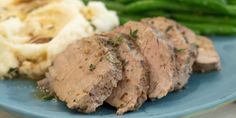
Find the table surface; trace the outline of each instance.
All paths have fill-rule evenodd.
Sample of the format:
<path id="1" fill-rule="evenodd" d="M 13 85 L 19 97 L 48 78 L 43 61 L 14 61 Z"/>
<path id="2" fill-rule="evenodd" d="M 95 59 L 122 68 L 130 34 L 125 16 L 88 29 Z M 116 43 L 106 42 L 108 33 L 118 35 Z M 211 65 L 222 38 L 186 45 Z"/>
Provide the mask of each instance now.
<path id="1" fill-rule="evenodd" d="M 235 118 L 236 116 L 236 102 L 234 103 L 232 103 L 228 105 L 224 106 L 221 107 L 207 112 L 207 113 L 200 114 L 196 116 L 190 118 Z M 0 111 L 0 118 L 24 118 L 22 117 L 14 116 L 10 114 L 5 111 Z"/>

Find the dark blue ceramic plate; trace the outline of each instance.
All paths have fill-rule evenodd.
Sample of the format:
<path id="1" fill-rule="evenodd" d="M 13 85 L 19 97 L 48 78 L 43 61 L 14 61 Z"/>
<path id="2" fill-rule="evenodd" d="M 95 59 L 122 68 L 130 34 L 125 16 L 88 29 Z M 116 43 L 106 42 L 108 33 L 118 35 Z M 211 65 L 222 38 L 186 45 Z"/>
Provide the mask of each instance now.
<path id="1" fill-rule="evenodd" d="M 163 99 L 151 102 L 146 102 L 139 111 L 128 113 L 121 117 L 134 117 L 138 118 L 149 117 L 149 118 L 153 117 L 157 118 L 162 117 L 176 117 L 188 115 L 197 112 L 206 110 L 236 99 L 236 37 L 213 37 L 214 42 L 217 49 L 220 54 L 222 61 L 222 71 L 218 72 L 214 72 L 202 74 L 193 74 L 186 89 L 180 92 L 172 93 Z M 86 117 L 93 118 L 100 118 L 116 117 L 114 108 L 108 106 L 104 106 L 98 109 L 99 110 L 95 113 L 87 115 L 78 113 L 74 111 L 68 110 L 64 104 L 60 102 L 54 100 L 50 101 L 41 101 L 33 96 L 33 92 L 35 91 L 35 83 L 25 80 L 6 80 L 4 81 L 0 81 L 0 104 L 1 108 L 12 112 L 13 113 L 21 114 L 25 117 L 54 118 L 77 118 L 81 117 L 86 118 Z"/>

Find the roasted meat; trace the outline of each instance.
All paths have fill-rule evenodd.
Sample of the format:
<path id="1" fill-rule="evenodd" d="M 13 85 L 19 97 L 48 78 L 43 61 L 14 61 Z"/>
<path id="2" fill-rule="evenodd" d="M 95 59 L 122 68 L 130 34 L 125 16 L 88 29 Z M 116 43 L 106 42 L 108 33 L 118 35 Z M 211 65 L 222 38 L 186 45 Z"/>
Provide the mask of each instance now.
<path id="1" fill-rule="evenodd" d="M 144 19 L 141 21 L 147 24 L 163 36 L 166 40 L 166 41 L 170 41 L 173 45 L 174 47 L 173 49 L 175 53 L 176 61 L 176 73 L 173 79 L 173 83 L 171 91 L 176 90 L 178 90 L 185 86 L 188 81 L 189 78 L 192 71 L 192 66 L 195 59 L 195 56 L 192 55 L 193 50 L 192 46 L 186 38 L 184 34 L 178 29 L 183 27 L 181 27 L 181 26 L 172 20 L 162 17 L 158 17 L 156 18 Z"/>
<path id="2" fill-rule="evenodd" d="M 133 39 L 139 48 L 141 53 L 146 59 L 149 65 L 150 69 L 150 78 L 148 96 L 152 99 L 157 98 L 161 98 L 167 95 L 171 88 L 173 83 L 173 78 L 175 71 L 176 73 L 175 66 L 175 59 L 173 50 L 171 45 L 163 39 L 151 28 L 149 26 L 139 22 L 129 22 L 124 25 L 116 29 L 115 28 L 115 32 L 123 33 L 130 36 L 132 41 Z"/>
<path id="3" fill-rule="evenodd" d="M 198 36 L 198 44 L 199 46 L 198 51 L 198 55 L 193 67 L 194 72 L 205 72 L 219 70 L 221 69 L 220 57 L 216 50 L 215 51 L 214 45 L 212 41 L 206 37 L 200 36 Z"/>
<path id="4" fill-rule="evenodd" d="M 122 61 L 123 65 L 123 78 L 118 84 L 117 88 L 115 88 L 110 96 L 106 101 L 106 102 L 115 107 L 118 109 L 116 113 L 120 115 L 128 111 L 132 111 L 136 110 L 145 102 L 147 98 L 147 94 L 149 86 L 149 67 L 146 61 L 146 60 L 140 52 L 138 46 L 133 42 L 135 41 L 130 40 L 131 37 L 121 33 L 112 32 L 101 35 L 101 39 L 102 39 L 115 48 L 116 48 L 116 52 L 120 60 Z"/>
<path id="5" fill-rule="evenodd" d="M 117 58 L 116 53 L 110 49 L 96 36 L 91 36 L 93 37 L 86 38 L 76 42 L 68 46 L 66 50 L 58 55 L 53 62 L 53 65 L 49 68 L 49 72 L 46 75 L 46 80 L 44 80 L 40 83 L 45 83 L 51 91 L 53 91 L 58 98 L 62 101 L 66 102 L 67 106 L 71 109 L 75 109 L 82 112 L 87 113 L 94 112 L 98 106 L 102 105 L 105 100 L 110 96 L 114 87 L 117 87 L 117 83 L 122 79 L 122 67 L 121 63 Z"/>

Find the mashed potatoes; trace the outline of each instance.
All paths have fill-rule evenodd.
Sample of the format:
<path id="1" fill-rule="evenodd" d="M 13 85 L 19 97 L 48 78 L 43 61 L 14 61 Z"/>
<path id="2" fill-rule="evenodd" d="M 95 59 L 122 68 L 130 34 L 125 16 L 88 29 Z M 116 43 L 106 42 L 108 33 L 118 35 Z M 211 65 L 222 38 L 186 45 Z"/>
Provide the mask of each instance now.
<path id="1" fill-rule="evenodd" d="M 41 79 L 44 75 L 56 55 L 61 52 L 72 42 L 91 35 L 95 33 L 104 32 L 108 31 L 119 25 L 118 18 L 115 12 L 107 10 L 104 4 L 100 2 L 90 2 L 86 7 L 81 1 L 77 0 L 11 0 L 11 1 L 0 6 L 0 49 L 0 77 L 3 78 L 8 77 L 10 78 L 15 74 L 11 72 L 17 72 L 20 74 L 26 75 L 34 79 Z"/>

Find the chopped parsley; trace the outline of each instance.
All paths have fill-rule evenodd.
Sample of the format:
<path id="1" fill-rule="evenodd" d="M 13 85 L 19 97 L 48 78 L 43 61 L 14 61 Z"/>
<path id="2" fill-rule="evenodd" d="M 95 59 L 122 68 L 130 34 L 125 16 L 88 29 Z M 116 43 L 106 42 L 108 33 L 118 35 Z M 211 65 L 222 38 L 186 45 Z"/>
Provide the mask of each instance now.
<path id="1" fill-rule="evenodd" d="M 134 39 L 138 38 L 137 32 L 138 34 L 138 29 L 137 29 L 133 31 L 131 30 L 133 29 L 130 29 L 130 33 L 129 34 L 132 39 Z"/>
<path id="2" fill-rule="evenodd" d="M 108 54 L 106 54 L 105 58 L 106 60 L 120 68 L 122 68 L 122 63 L 118 60 L 117 59 L 112 57 L 112 55 Z"/>
<path id="3" fill-rule="evenodd" d="M 114 39 L 109 39 L 107 42 L 107 44 L 112 46 L 115 47 L 119 46 L 123 41 L 123 38 L 120 36 Z"/>
<path id="4" fill-rule="evenodd" d="M 180 48 L 176 48 L 173 50 L 177 53 L 181 53 L 185 51 L 187 49 Z"/>
<path id="5" fill-rule="evenodd" d="M 196 43 L 192 43 L 192 45 L 198 48 L 199 48 L 199 44 L 195 42 Z"/>
<path id="6" fill-rule="evenodd" d="M 10 68 L 8 72 L 9 73 L 17 73 L 17 68 Z"/>
<path id="7" fill-rule="evenodd" d="M 49 90 L 41 90 L 38 88 L 37 90 L 33 92 L 34 97 L 35 97 L 40 100 L 46 101 L 51 100 L 55 98 L 53 93 L 48 91 Z"/>
<path id="8" fill-rule="evenodd" d="M 106 60 L 114 64 L 118 64 L 120 62 L 116 62 L 118 61 L 116 60 L 109 54 L 108 53 L 105 57 Z"/>
<path id="9" fill-rule="evenodd" d="M 90 63 L 89 68 L 90 71 L 94 71 L 96 69 L 96 65 L 92 64 L 91 65 Z"/>
<path id="10" fill-rule="evenodd" d="M 121 60 L 122 65 L 125 66 L 130 62 L 126 60 Z"/>
<path id="11" fill-rule="evenodd" d="M 106 60 L 112 63 L 114 63 L 113 60 L 113 59 L 108 53 L 105 57 Z"/>
<path id="12" fill-rule="evenodd" d="M 168 26 L 166 30 L 165 31 L 165 32 L 169 32 L 172 28 L 173 30 L 173 26 Z"/>
<path id="13" fill-rule="evenodd" d="M 98 30 L 97 29 L 95 25 L 93 24 L 91 19 L 88 20 L 94 31 Z"/>
<path id="14" fill-rule="evenodd" d="M 97 29 L 95 25 L 91 23 L 91 25 L 94 31 L 98 30 Z"/>

